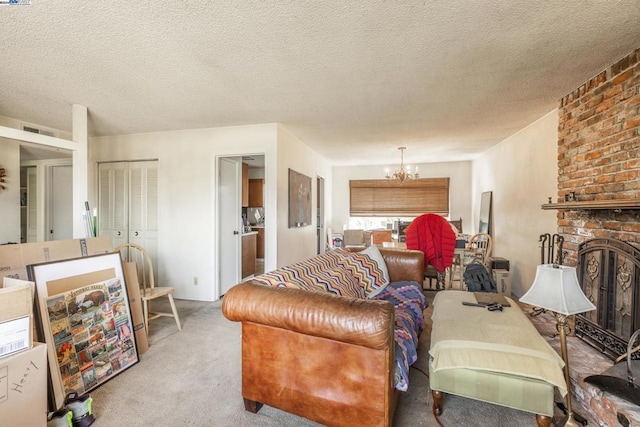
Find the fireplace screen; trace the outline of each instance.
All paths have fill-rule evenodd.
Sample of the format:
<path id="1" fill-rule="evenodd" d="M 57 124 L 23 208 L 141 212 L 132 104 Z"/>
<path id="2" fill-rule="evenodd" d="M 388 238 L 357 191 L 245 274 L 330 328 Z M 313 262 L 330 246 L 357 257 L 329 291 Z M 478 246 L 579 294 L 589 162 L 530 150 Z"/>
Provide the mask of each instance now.
<path id="1" fill-rule="evenodd" d="M 576 316 L 576 335 L 614 360 L 626 351 L 628 340 L 636 329 L 640 328 L 640 292 L 639 288 L 640 268 L 640 251 L 633 246 L 617 239 L 599 238 L 586 241 L 579 246 L 578 255 L 578 277 L 585 294 L 596 307 L 596 310 Z"/>

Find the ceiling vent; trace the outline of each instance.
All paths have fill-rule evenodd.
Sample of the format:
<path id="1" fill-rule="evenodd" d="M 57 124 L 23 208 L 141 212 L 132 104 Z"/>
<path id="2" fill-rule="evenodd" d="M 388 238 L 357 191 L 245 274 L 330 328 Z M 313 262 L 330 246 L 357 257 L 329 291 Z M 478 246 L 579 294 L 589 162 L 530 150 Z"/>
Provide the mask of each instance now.
<path id="1" fill-rule="evenodd" d="M 22 130 L 29 132 L 48 136 L 55 137 L 55 133 L 53 131 L 45 129 L 37 128 L 33 126 L 26 125 L 22 124 Z"/>

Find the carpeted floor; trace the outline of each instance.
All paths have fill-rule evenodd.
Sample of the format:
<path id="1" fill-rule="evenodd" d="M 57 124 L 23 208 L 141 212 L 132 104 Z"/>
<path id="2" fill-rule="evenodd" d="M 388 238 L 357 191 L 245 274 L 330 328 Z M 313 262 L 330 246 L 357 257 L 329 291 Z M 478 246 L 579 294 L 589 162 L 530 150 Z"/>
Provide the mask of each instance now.
<path id="1" fill-rule="evenodd" d="M 220 301 L 212 303 L 178 300 L 177 305 L 184 330 L 178 331 L 172 318 L 162 318 L 151 322 L 150 349 L 140 357 L 140 362 L 91 392 L 97 427 L 123 426 L 317 426 L 318 424 L 265 405 L 256 415 L 245 411 L 241 395 L 240 358 L 240 324 L 228 321 L 222 314 Z M 443 426 L 502 426 L 507 427 L 536 426 L 535 415 L 455 396 L 446 396 L 443 414 L 439 417 Z M 430 328 L 420 338 L 419 359 L 411 369 L 409 391 L 401 395 L 394 421 L 394 427 L 437 426 L 431 407 L 431 395 L 428 385 L 428 355 Z M 428 301 L 433 298 L 433 292 L 427 292 Z M 427 309 L 425 317 L 430 318 L 431 310 Z"/>

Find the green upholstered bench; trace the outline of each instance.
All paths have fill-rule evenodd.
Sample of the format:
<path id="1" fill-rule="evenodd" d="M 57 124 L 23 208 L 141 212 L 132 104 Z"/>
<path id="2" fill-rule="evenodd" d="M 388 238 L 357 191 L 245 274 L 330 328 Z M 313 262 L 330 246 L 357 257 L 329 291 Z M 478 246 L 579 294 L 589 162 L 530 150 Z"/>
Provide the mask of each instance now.
<path id="1" fill-rule="evenodd" d="M 462 305 L 463 301 L 476 302 L 474 293 L 450 290 L 438 292 L 433 303 L 434 307 L 429 369 L 430 385 L 434 401 L 434 409 L 437 415 L 442 412 L 444 393 L 448 393 L 534 413 L 539 426 L 550 426 L 554 408 L 554 388 L 558 387 L 561 394 L 566 394 L 562 360 L 538 332 L 515 302 L 507 298 L 510 306 L 501 311 L 489 311 L 485 308 Z"/>

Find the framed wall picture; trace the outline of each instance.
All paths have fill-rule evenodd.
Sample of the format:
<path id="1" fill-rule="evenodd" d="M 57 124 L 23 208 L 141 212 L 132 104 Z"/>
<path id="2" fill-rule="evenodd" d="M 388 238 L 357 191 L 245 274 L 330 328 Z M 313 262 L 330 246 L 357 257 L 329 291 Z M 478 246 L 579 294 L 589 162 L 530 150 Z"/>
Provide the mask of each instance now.
<path id="1" fill-rule="evenodd" d="M 311 203 L 312 179 L 309 177 L 293 170 L 289 168 L 289 224 L 289 228 L 296 228 L 305 227 L 311 225 Z"/>
<path id="2" fill-rule="evenodd" d="M 42 335 L 46 342 L 55 407 L 61 407 L 67 392 L 82 394 L 95 388 L 139 361 L 133 330 L 133 325 L 120 254 L 105 254 L 28 266 L 29 279 L 35 282 Z"/>

